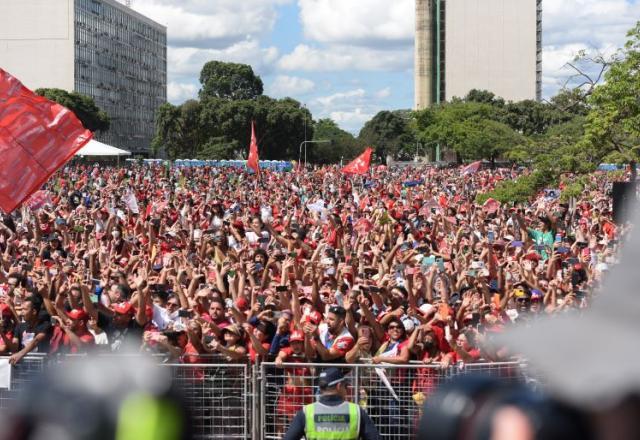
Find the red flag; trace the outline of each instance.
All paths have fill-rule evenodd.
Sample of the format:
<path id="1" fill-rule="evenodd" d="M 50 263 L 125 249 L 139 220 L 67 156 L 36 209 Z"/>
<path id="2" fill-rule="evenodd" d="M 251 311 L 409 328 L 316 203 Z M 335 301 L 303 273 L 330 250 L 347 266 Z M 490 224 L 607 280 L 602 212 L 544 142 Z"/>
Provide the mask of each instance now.
<path id="1" fill-rule="evenodd" d="M 341 172 L 348 174 L 356 174 L 363 175 L 368 173 L 370 165 L 372 151 L 373 151 L 371 147 L 367 147 L 363 153 L 343 168 Z"/>
<path id="2" fill-rule="evenodd" d="M 0 68 L 0 158 L 0 207 L 6 212 L 11 212 L 42 186 L 45 181 L 92 138 L 92 133 L 84 128 L 81 123 L 73 113 L 64 107 L 34 93 L 25 87 L 14 77 Z"/>
<path id="3" fill-rule="evenodd" d="M 249 154 L 247 162 L 247 166 L 255 171 L 259 176 L 260 172 L 259 164 L 258 147 L 257 142 L 255 134 L 254 122 L 252 120 L 251 129 L 251 140 L 249 150 Z"/>
<path id="4" fill-rule="evenodd" d="M 472 163 L 466 166 L 462 169 L 462 175 L 474 174 L 480 170 L 482 164 L 481 160 Z"/>
<path id="5" fill-rule="evenodd" d="M 490 214 L 494 213 L 500 208 L 501 204 L 500 202 L 492 198 L 488 198 L 484 204 L 483 206 L 483 210 L 488 213 Z"/>

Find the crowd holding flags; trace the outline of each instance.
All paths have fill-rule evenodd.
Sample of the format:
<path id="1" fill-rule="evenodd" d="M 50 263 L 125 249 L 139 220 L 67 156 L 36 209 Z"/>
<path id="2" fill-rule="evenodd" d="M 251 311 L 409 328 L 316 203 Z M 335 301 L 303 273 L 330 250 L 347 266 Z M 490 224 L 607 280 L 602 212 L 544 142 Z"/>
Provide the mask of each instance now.
<path id="1" fill-rule="evenodd" d="M 24 202 L 46 182 L 49 177 L 71 159 L 77 151 L 85 145 L 92 137 L 92 133 L 84 128 L 74 113 L 62 106 L 36 94 L 27 88 L 17 79 L 0 68 L 0 158 L 0 208 L 9 213 Z"/>
<path id="2" fill-rule="evenodd" d="M 371 147 L 367 147 L 363 153 L 348 164 L 341 171 L 346 174 L 361 175 L 366 175 L 369 171 L 372 153 L 373 149 Z"/>
<path id="3" fill-rule="evenodd" d="M 255 125 L 252 120 L 251 127 L 251 138 L 249 150 L 249 154 L 247 162 L 247 167 L 250 168 L 256 172 L 259 177 L 260 175 L 259 159 L 258 150 L 258 146 L 255 133 Z"/>

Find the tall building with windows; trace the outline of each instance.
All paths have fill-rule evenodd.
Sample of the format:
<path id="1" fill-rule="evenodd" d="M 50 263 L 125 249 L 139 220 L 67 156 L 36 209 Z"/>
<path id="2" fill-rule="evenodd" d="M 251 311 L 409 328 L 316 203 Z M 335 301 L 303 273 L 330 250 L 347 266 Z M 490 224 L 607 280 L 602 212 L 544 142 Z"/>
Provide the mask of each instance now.
<path id="1" fill-rule="evenodd" d="M 167 50 L 166 27 L 161 25 L 114 0 L 2 0 L 0 18 L 0 67 L 17 77 L 29 88 L 54 87 L 77 92 L 91 96 L 99 107 L 108 113 L 111 119 L 111 127 L 106 133 L 98 133 L 96 137 L 103 142 L 141 154 L 147 154 L 154 134 L 155 111 L 166 100 L 167 68 Z"/>
<path id="2" fill-rule="evenodd" d="M 463 97 L 472 89 L 488 90 L 508 101 L 541 98 L 542 55 L 542 0 L 416 0 L 415 67 L 415 109 L 422 109 L 437 103 L 450 100 L 454 97 Z"/>

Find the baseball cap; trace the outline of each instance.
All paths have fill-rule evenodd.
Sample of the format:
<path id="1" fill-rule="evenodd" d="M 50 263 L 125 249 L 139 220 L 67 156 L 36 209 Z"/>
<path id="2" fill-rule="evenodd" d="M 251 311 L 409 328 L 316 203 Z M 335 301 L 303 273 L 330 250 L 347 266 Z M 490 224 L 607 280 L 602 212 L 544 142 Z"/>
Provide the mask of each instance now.
<path id="1" fill-rule="evenodd" d="M 127 302 L 117 303 L 113 308 L 113 311 L 118 314 L 133 314 L 134 312 L 133 306 L 131 303 Z"/>
<path id="2" fill-rule="evenodd" d="M 72 309 L 71 311 L 67 312 L 67 316 L 72 319 L 75 320 L 81 320 L 85 321 L 89 319 L 89 315 L 82 309 Z"/>
<path id="3" fill-rule="evenodd" d="M 236 324 L 232 324 L 222 329 L 222 333 L 227 332 L 237 335 L 239 337 L 241 337 L 242 336 L 240 328 Z"/>
<path id="4" fill-rule="evenodd" d="M 318 378 L 318 385 L 320 389 L 325 388 L 332 387 L 344 381 L 345 377 L 340 369 L 333 367 L 325 370 L 321 372 Z"/>
<path id="5" fill-rule="evenodd" d="M 5 317 L 11 317 L 12 315 L 11 309 L 10 308 L 7 304 L 3 303 L 0 303 L 0 316 Z"/>
<path id="6" fill-rule="evenodd" d="M 292 332 L 289 338 L 289 341 L 292 342 L 303 342 L 304 340 L 304 336 L 302 332 L 298 330 Z"/>
<path id="7" fill-rule="evenodd" d="M 329 313 L 332 313 L 339 316 L 344 317 L 346 316 L 346 310 L 341 306 L 331 306 L 329 309 Z"/>

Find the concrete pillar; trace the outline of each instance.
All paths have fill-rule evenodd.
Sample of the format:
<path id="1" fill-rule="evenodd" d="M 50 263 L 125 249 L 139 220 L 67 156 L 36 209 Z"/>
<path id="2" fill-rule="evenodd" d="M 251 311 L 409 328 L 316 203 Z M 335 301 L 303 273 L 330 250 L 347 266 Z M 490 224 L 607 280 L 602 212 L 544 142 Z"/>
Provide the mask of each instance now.
<path id="1" fill-rule="evenodd" d="M 433 0 L 415 0 L 416 11 L 415 40 L 414 73 L 415 101 L 415 110 L 421 110 L 430 107 L 433 102 L 433 52 L 434 43 L 433 40 Z"/>

